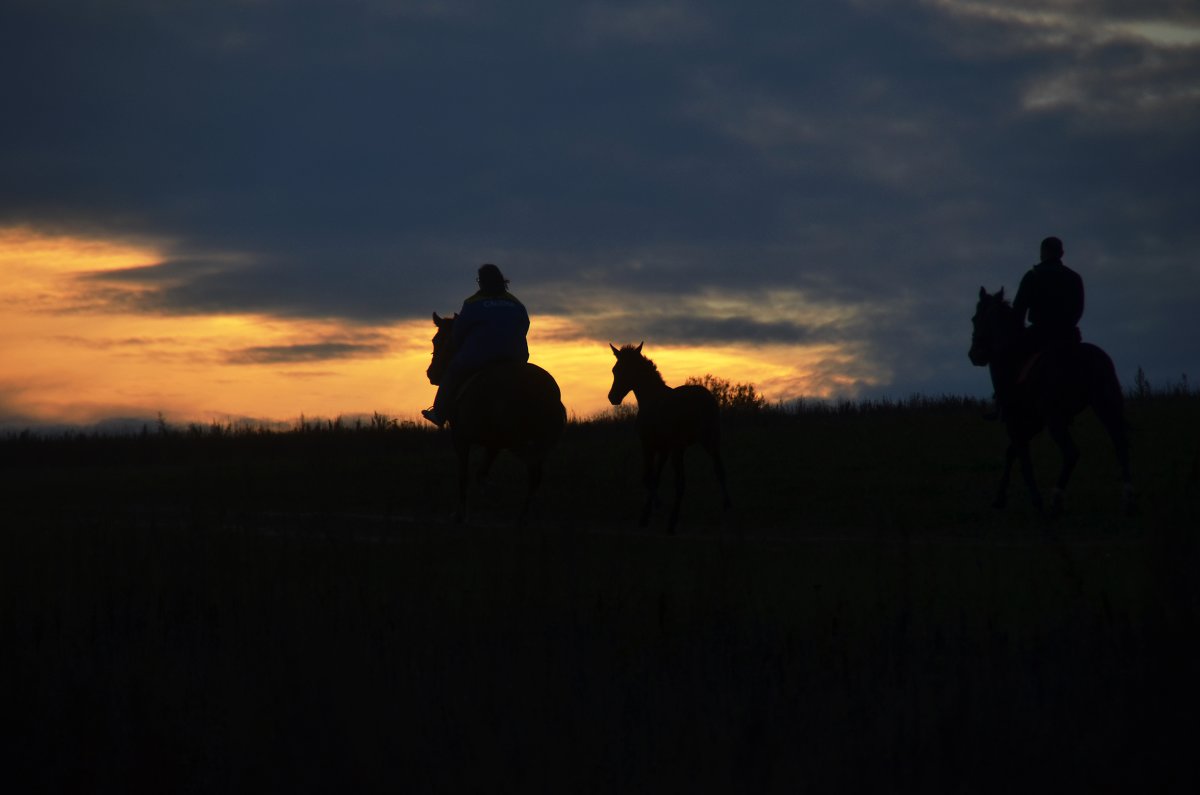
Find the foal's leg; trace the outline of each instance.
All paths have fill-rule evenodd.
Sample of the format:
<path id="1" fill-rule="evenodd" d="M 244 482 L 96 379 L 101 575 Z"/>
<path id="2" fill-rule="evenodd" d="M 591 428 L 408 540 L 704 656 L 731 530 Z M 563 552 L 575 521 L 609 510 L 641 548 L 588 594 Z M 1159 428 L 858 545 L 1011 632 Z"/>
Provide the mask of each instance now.
<path id="1" fill-rule="evenodd" d="M 702 443 L 703 448 L 711 457 L 715 474 L 721 489 L 723 504 L 723 510 L 730 510 L 732 503 L 728 491 L 726 481 L 726 476 L 721 453 L 719 443 L 715 438 Z"/>
<path id="2" fill-rule="evenodd" d="M 650 445 L 643 445 L 644 467 L 644 484 L 647 490 L 646 500 L 639 521 L 639 526 L 644 528 L 648 525 L 653 506 L 655 501 L 658 483 L 661 477 L 662 470 L 666 460 L 665 456 L 658 456 Z"/>

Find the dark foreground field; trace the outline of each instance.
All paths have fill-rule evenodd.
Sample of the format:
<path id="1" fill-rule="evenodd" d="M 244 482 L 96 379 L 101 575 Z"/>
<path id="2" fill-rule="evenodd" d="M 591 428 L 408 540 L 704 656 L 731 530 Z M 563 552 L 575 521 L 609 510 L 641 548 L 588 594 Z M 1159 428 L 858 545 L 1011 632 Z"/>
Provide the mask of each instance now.
<path id="1" fill-rule="evenodd" d="M 572 424 L 557 451 L 531 526 L 513 529 L 521 472 L 504 458 L 471 527 L 449 526 L 453 464 L 444 435 L 404 427 L 317 428 L 270 434 L 206 427 L 123 438 L 0 439 L 0 633 L 7 679 L 0 706 L 13 739 L 5 745 L 5 778 L 33 782 L 32 791 L 841 792 L 1194 791 L 1200 780 L 1195 754 L 1200 700 L 1194 653 L 1200 622 L 1197 543 L 1200 398 L 1175 394 L 1131 403 L 1141 515 L 1119 517 L 1115 464 L 1091 417 L 1076 425 L 1084 455 L 1062 520 L 1051 524 L 1033 514 L 1017 482 L 1006 514 L 988 509 L 1002 449 L 1001 428 L 979 420 L 979 405 L 955 401 L 732 419 L 725 439 L 735 511 L 723 518 L 707 464 L 695 450 L 679 536 L 636 530 L 640 459 L 628 423 Z M 1048 484 L 1055 458 L 1043 441 L 1038 470 Z"/>

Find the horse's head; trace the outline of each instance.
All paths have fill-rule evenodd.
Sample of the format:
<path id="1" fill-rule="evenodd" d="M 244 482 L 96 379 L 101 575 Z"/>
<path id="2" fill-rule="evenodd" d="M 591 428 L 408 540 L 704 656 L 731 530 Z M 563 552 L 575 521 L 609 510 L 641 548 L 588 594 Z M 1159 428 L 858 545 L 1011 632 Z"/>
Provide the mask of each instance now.
<path id="1" fill-rule="evenodd" d="M 433 350 L 431 363 L 427 369 L 427 377 L 432 385 L 438 385 L 444 372 L 455 352 L 453 345 L 453 327 L 458 314 L 448 318 L 442 318 L 435 311 L 432 316 L 437 330 L 432 340 Z"/>
<path id="2" fill-rule="evenodd" d="M 976 366 L 986 366 L 992 363 L 997 355 L 1001 354 L 1011 346 L 1018 331 L 1015 315 L 1009 302 L 1005 300 L 1003 286 L 996 294 L 990 294 L 981 286 L 975 313 L 972 319 L 973 329 L 971 346 L 968 355 L 971 362 Z"/>
<path id="3" fill-rule="evenodd" d="M 619 405 L 627 394 L 636 386 L 646 368 L 651 363 L 641 353 L 644 342 L 636 346 L 626 345 L 619 349 L 610 343 L 610 347 L 617 361 L 612 370 L 614 378 L 608 397 L 613 406 Z"/>

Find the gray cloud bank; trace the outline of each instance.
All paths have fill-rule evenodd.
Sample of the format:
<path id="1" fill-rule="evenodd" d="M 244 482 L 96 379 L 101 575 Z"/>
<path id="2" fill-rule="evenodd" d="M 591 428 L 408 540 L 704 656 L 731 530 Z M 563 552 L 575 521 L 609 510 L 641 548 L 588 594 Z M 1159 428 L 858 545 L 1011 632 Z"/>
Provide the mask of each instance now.
<path id="1" fill-rule="evenodd" d="M 385 345 L 368 345 L 344 342 L 320 342 L 313 343 L 272 346 L 256 346 L 230 352 L 226 357 L 226 361 L 233 364 L 256 364 L 310 362 L 352 358 L 377 355 L 387 350 Z"/>
<path id="2" fill-rule="evenodd" d="M 500 262 L 534 313 L 584 313 L 587 333 L 707 344 L 837 340 L 859 348 L 892 374 L 891 391 L 986 391 L 986 376 L 965 361 L 969 321 L 978 285 L 1014 287 L 1047 233 L 1061 236 L 1089 288 L 1084 334 L 1109 349 L 1126 379 L 1139 364 L 1158 379 L 1200 370 L 1200 191 L 1200 8 L 1184 2 L 1109 3 L 848 0 L 821 4 L 660 1 L 496 4 L 458 2 L 118 3 L 15 0 L 0 10 L 0 68 L 9 78 L 5 125 L 0 126 L 0 223 L 158 241 L 166 260 L 96 279 L 94 290 L 123 283 L 149 288 L 122 294 L 153 312 L 250 311 L 382 323 L 456 308 L 481 261 Z M 685 299 L 707 293 L 751 297 L 798 290 L 816 305 L 845 307 L 855 321 L 809 322 L 803 317 L 712 316 Z M 302 346 L 236 354 L 287 360 L 359 352 Z M 610 301 L 609 313 L 594 312 L 596 294 Z"/>

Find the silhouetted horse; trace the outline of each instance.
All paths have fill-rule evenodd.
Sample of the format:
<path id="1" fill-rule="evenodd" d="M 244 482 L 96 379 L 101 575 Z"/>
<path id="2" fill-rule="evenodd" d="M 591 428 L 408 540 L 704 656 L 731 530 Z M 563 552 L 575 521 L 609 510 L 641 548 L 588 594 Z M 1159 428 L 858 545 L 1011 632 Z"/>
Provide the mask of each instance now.
<path id="1" fill-rule="evenodd" d="M 1024 324 L 1003 296 L 1003 288 L 993 296 L 981 287 L 974 317 L 970 360 L 975 366 L 989 366 L 997 401 L 1010 440 L 995 506 L 1005 506 L 1012 463 L 1018 459 L 1034 506 L 1040 511 L 1044 503 L 1035 482 L 1030 454 L 1030 441 L 1045 426 L 1062 453 L 1062 463 L 1051 503 L 1052 516 L 1062 511 L 1063 493 L 1080 454 L 1068 430 L 1073 418 L 1090 405 L 1112 440 L 1121 471 L 1123 508 L 1131 512 L 1134 506 L 1122 392 L 1110 357 L 1100 347 L 1087 343 L 1055 343 L 1032 357 L 1023 342 Z"/>
<path id="2" fill-rule="evenodd" d="M 484 447 L 485 456 L 478 474 L 481 481 L 486 476 L 501 449 L 509 449 L 526 463 L 528 477 L 526 494 L 520 516 L 522 521 L 528 516 L 532 496 L 542 479 L 544 459 L 563 431 L 566 415 L 557 383 L 549 373 L 535 365 L 523 362 L 504 362 L 490 365 L 467 377 L 454 396 L 448 418 L 453 444 L 459 463 L 459 502 L 454 521 L 462 521 L 466 518 L 469 490 L 469 458 L 472 445 Z M 433 339 L 433 357 L 426 374 L 431 384 L 437 385 L 455 352 L 452 343 L 453 326 L 457 316 L 444 318 L 432 313 L 437 330 Z"/>
<path id="3" fill-rule="evenodd" d="M 665 383 L 655 364 L 641 353 L 642 344 L 619 349 L 609 344 L 617 361 L 613 368 L 614 380 L 608 396 L 612 405 L 619 405 L 631 390 L 638 405 L 636 424 L 642 444 L 644 460 L 644 483 L 649 492 L 638 524 L 644 528 L 648 523 L 659 482 L 668 457 L 672 462 L 675 473 L 675 497 L 668 523 L 668 531 L 673 533 L 677 523 L 685 484 L 683 457 L 686 448 L 697 442 L 710 454 L 721 490 L 724 510 L 731 506 L 719 444 L 720 431 L 718 402 L 704 386 L 687 385 L 671 388 Z"/>

